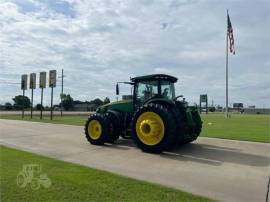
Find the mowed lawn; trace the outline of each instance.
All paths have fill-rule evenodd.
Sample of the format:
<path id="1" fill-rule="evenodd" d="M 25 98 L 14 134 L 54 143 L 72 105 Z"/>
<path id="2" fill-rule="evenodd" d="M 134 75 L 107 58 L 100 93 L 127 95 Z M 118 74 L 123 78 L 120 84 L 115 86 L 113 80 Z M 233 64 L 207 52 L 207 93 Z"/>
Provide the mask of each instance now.
<path id="1" fill-rule="evenodd" d="M 53 159 L 38 155 L 1 146 L 0 147 L 1 160 L 0 167 L 1 174 L 0 183 L 0 193 L 1 201 L 213 201 L 203 197 L 197 196 L 178 190 L 155 184 L 133 179 L 86 167 Z M 28 164 L 41 166 L 41 173 L 35 172 L 32 179 L 30 176 L 27 186 L 22 188 L 17 185 L 17 176 L 22 170 L 23 166 Z M 47 188 L 40 184 L 40 174 L 46 174 L 50 183 L 44 183 L 49 186 Z M 38 187 L 33 185 L 33 182 L 37 182 L 42 186 Z M 29 177 L 31 172 L 28 168 Z M 31 188 L 32 185 L 37 190 Z"/>
<path id="2" fill-rule="evenodd" d="M 203 120 L 203 125 L 202 136 L 208 137 L 221 138 L 239 140 L 251 141 L 262 142 L 270 142 L 270 115 L 256 115 L 236 114 L 232 114 L 230 119 L 224 118 L 224 114 L 205 114 L 201 116 Z"/>
<path id="3" fill-rule="evenodd" d="M 236 114 L 232 114 L 230 119 L 225 119 L 224 114 L 220 114 L 214 113 L 213 114 L 209 113 L 210 114 L 202 114 L 203 126 L 202 132 L 201 136 L 208 137 L 229 139 L 249 141 L 264 142 L 270 142 L 270 115 L 256 115 Z M 31 120 L 29 116 L 25 116 L 24 120 L 42 122 L 63 124 L 78 125 L 84 125 L 87 118 L 86 116 L 65 116 L 61 117 L 59 116 L 55 116 L 53 121 L 49 120 L 49 116 L 45 116 L 43 120 L 40 120 L 38 116 L 36 116 Z M 21 116 L 15 115 L 1 115 L 0 118 L 22 120 Z"/>
<path id="4" fill-rule="evenodd" d="M 44 114 L 43 119 L 40 119 L 39 115 L 35 115 L 31 120 L 30 115 L 25 115 L 24 119 L 23 120 L 21 115 L 2 115 L 1 114 L 0 119 L 20 120 L 26 121 L 41 122 L 58 124 L 77 125 L 79 126 L 84 125 L 86 120 L 87 120 L 87 116 L 75 115 L 67 115 L 62 117 L 60 116 L 55 116 L 54 115 L 53 120 L 50 120 L 50 116 L 49 115 L 45 115 Z"/>

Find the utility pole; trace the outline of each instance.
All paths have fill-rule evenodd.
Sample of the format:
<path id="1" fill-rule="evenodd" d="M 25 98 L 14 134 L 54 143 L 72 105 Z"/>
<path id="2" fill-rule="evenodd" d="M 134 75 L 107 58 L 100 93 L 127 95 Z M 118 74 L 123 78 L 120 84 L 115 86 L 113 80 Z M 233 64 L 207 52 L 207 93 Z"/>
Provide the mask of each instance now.
<path id="1" fill-rule="evenodd" d="M 31 120 L 33 117 L 33 87 L 31 90 Z"/>
<path id="2" fill-rule="evenodd" d="M 51 86 L 51 107 L 50 120 L 54 119 L 53 118 L 53 86 Z"/>
<path id="3" fill-rule="evenodd" d="M 43 115 L 43 86 L 41 89 L 41 104 L 40 115 L 40 119 L 42 119 Z"/>
<path id="4" fill-rule="evenodd" d="M 61 102 L 61 118 L 63 115 L 63 94 L 64 80 L 64 76 L 65 78 L 64 74 L 64 70 L 62 68 L 62 73 L 61 77 L 57 77 L 60 78 L 61 78 L 61 92 L 60 96 Z"/>
<path id="5" fill-rule="evenodd" d="M 25 89 L 23 89 L 23 93 L 22 106 L 22 118 L 24 118 L 24 103 L 25 93 Z"/>
<path id="6" fill-rule="evenodd" d="M 61 97 L 60 95 L 61 99 L 61 118 L 63 115 L 63 103 L 62 99 L 63 95 L 63 79 L 64 75 L 62 74 L 64 74 L 64 70 L 62 69 L 61 83 Z"/>

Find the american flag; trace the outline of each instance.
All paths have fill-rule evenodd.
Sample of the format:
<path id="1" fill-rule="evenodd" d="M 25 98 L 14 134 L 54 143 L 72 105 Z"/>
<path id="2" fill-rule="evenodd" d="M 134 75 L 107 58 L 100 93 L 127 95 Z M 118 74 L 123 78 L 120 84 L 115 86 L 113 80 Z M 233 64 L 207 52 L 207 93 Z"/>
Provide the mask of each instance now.
<path id="1" fill-rule="evenodd" d="M 227 13 L 227 36 L 229 40 L 229 48 L 231 53 L 235 54 L 234 42 L 233 31 L 232 25 L 230 19 L 229 15 Z"/>

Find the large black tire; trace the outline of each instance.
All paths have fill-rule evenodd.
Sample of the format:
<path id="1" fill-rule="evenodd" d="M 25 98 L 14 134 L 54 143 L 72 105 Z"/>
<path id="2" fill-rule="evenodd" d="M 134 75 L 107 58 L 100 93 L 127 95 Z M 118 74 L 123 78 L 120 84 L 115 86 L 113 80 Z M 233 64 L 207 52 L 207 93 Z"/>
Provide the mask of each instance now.
<path id="1" fill-rule="evenodd" d="M 132 136 L 135 142 L 139 148 L 146 152 L 155 153 L 160 153 L 165 150 L 171 149 L 173 147 L 175 139 L 176 124 L 172 114 L 170 110 L 164 106 L 160 104 L 158 104 L 151 103 L 143 106 L 138 109 L 135 113 L 132 119 Z M 139 129 L 136 129 L 136 125 L 140 123 L 139 121 L 137 124 L 138 118 L 140 122 L 141 116 L 148 112 L 153 112 L 154 114 L 159 116 L 163 123 L 164 128 L 164 132 L 161 140 L 155 144 L 146 144 L 142 139 L 138 133 L 137 135 L 137 133 Z M 152 128 L 150 126 L 149 133 L 150 135 L 151 133 Z"/>
<path id="2" fill-rule="evenodd" d="M 198 113 L 197 111 L 193 111 L 192 113 L 192 117 L 196 122 L 196 126 L 195 124 L 194 128 L 190 129 L 189 134 L 190 134 L 190 138 L 185 139 L 179 143 L 182 144 L 188 144 L 196 140 L 200 134 L 201 132 L 202 127 L 202 123 Z"/>
<path id="3" fill-rule="evenodd" d="M 106 142 L 110 143 L 114 143 L 119 137 L 122 132 L 122 124 L 118 117 L 112 113 L 108 112 L 110 113 L 106 113 L 105 116 L 106 116 L 109 123 L 109 131 L 107 137 Z"/>
<path id="4" fill-rule="evenodd" d="M 85 135 L 87 139 L 91 144 L 98 145 L 102 145 L 107 141 L 109 132 L 109 124 L 108 117 L 102 114 L 97 113 L 90 116 L 86 122 L 85 127 Z M 90 123 L 97 123 L 97 126 L 93 128 L 91 128 Z M 92 135 L 91 132 L 91 130 L 92 131 Z M 97 130 L 95 131 L 92 130 Z M 98 125 L 99 124 L 101 125 Z"/>
<path id="5" fill-rule="evenodd" d="M 184 113 L 178 109 L 175 105 L 171 105 L 173 106 L 169 106 L 169 109 L 172 113 L 175 121 L 176 127 L 175 141 L 175 145 L 173 146 L 178 146 L 180 143 L 181 145 L 184 140 L 186 131 L 187 131 L 187 127 L 186 123 L 184 119 Z"/>
<path id="6" fill-rule="evenodd" d="M 194 132 L 197 136 L 198 137 L 200 135 L 202 127 L 202 123 L 199 113 L 197 111 L 193 111 L 192 115 L 194 119 L 195 119 L 197 123 L 195 129 L 194 127 Z"/>

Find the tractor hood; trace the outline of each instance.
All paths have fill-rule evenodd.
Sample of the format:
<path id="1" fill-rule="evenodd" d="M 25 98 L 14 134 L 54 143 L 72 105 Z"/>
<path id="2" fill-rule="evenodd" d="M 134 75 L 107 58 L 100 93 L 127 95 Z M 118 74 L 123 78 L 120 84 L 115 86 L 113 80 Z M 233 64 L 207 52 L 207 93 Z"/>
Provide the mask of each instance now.
<path id="1" fill-rule="evenodd" d="M 114 110 L 124 112 L 132 112 L 133 110 L 133 100 L 121 100 L 123 101 L 118 101 L 109 103 L 105 105 L 103 105 L 97 108 L 96 112 L 100 113 L 104 113 L 108 111 L 109 110 Z"/>

